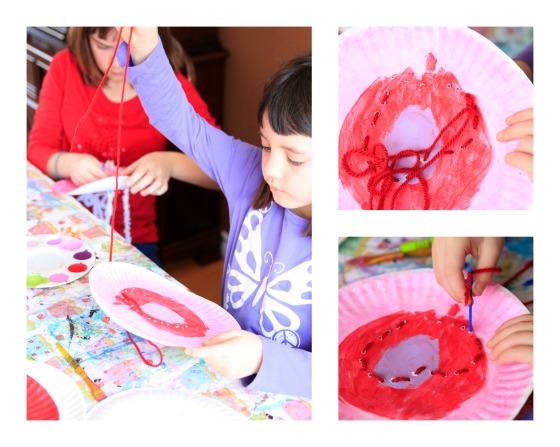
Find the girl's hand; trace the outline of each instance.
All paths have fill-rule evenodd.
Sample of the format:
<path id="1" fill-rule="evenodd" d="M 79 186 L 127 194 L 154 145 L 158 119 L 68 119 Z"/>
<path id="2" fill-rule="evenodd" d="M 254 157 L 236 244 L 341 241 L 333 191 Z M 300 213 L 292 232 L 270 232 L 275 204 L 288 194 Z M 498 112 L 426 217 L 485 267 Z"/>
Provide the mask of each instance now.
<path id="1" fill-rule="evenodd" d="M 131 49 L 131 57 L 134 64 L 140 64 L 150 55 L 157 45 L 158 39 L 158 31 L 157 27 L 134 27 L 132 32 Z M 123 27 L 121 38 L 122 41 L 128 42 L 131 29 L 130 27 Z"/>
<path id="2" fill-rule="evenodd" d="M 250 332 L 242 330 L 234 330 L 223 333 L 204 343 L 202 347 L 193 349 L 189 348 L 185 349 L 186 354 L 204 359 L 207 364 L 223 376 L 230 379 L 239 379 L 254 374 L 258 372 L 262 363 L 263 350 L 260 338 L 256 335 Z"/>
<path id="3" fill-rule="evenodd" d="M 512 166 L 526 172 L 532 181 L 533 179 L 533 108 L 528 108 L 512 115 L 506 119 L 506 124 L 509 125 L 497 134 L 497 140 L 503 142 L 507 142 L 515 140 L 519 140 L 519 144 L 515 150 L 507 154 L 505 158 L 506 162 Z"/>
<path id="4" fill-rule="evenodd" d="M 154 195 L 163 195 L 167 190 L 172 168 L 169 162 L 169 154 L 164 151 L 152 152 L 145 155 L 127 167 L 122 171 L 122 175 L 128 175 L 130 176 L 125 185 L 130 188 L 130 192 L 134 194 L 140 192 L 141 196 Z"/>
<path id="5" fill-rule="evenodd" d="M 510 320 L 504 323 L 496 332 L 493 338 L 487 342 L 487 346 L 491 351 L 490 358 L 500 364 L 519 362 L 528 363 L 531 367 L 533 364 L 533 316 L 527 314 Z"/>
<path id="6" fill-rule="evenodd" d="M 437 282 L 446 290 L 453 299 L 462 303 L 464 299 L 464 282 L 463 269 L 466 256 L 470 254 L 475 258 L 477 268 L 485 268 L 495 266 L 502 250 L 504 242 L 503 238 L 497 237 L 436 237 L 432 245 L 432 254 L 433 266 Z M 481 295 L 486 287 L 491 281 L 493 273 L 482 273 L 475 276 L 472 291 L 475 296 Z"/>
<path id="7" fill-rule="evenodd" d="M 94 156 L 90 154 L 72 153 L 63 153 L 58 160 L 59 172 L 62 177 L 69 177 L 73 183 L 79 186 L 98 180 L 107 176 L 107 174 L 103 171 L 101 162 Z"/>

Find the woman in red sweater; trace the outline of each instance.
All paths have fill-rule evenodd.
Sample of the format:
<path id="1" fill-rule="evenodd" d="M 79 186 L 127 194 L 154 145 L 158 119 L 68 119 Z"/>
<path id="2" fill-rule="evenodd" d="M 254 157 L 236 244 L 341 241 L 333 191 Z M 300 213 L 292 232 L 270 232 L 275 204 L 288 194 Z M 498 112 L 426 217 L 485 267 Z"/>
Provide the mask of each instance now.
<path id="1" fill-rule="evenodd" d="M 109 66 L 117 38 L 117 28 L 104 27 L 77 27 L 69 29 L 67 39 L 68 47 L 55 55 L 50 65 L 40 93 L 39 104 L 30 133 L 27 154 L 28 160 L 54 179 L 69 178 L 78 186 L 111 175 L 103 168 L 107 161 L 116 161 L 118 114 L 124 71 L 115 60 L 109 71 L 108 76 L 89 112 L 84 116 L 104 73 Z M 132 86 L 127 81 L 125 88 L 122 120 L 121 155 L 122 175 L 129 175 L 131 224 L 130 231 L 133 244 L 151 258 L 157 261 L 157 238 L 155 196 L 165 193 L 170 177 L 211 188 L 216 188 L 215 183 L 199 169 L 193 161 L 181 152 L 166 151 L 167 141 L 150 123 Z M 167 28 L 161 28 L 160 36 L 177 76 L 189 101 L 197 112 L 211 124 L 216 125 L 206 105 L 190 81 L 195 72 L 182 49 Z M 123 235 L 123 212 L 116 215 L 116 230 Z"/>

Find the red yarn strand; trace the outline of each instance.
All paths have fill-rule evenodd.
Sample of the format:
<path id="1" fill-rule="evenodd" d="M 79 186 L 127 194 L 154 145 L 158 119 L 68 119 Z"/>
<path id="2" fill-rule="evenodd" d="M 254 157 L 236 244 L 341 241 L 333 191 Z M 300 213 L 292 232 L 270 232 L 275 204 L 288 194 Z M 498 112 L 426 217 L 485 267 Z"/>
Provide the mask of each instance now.
<path id="1" fill-rule="evenodd" d="M 479 122 L 479 111 L 473 95 L 466 93 L 465 98 L 466 104 L 442 129 L 429 147 L 422 149 L 404 149 L 392 155 L 388 155 L 388 149 L 381 143 L 376 143 L 370 140 L 370 136 L 366 135 L 362 148 L 351 150 L 345 153 L 342 159 L 342 167 L 349 176 L 357 178 L 369 176 L 367 187 L 369 194 L 369 208 L 373 209 L 374 198 L 379 197 L 376 209 L 383 209 L 393 183 L 398 181 L 396 174 L 406 174 L 405 179 L 395 190 L 390 203 L 390 209 L 395 209 L 396 201 L 403 188 L 416 178 L 421 186 L 423 198 L 423 209 L 429 209 L 430 203 L 430 194 L 427 180 L 423 175 L 424 171 L 445 155 L 454 154 L 452 148 L 456 145 L 467 128 L 468 124 L 472 123 L 473 130 L 477 129 Z M 453 134 L 430 160 L 429 157 L 439 141 L 443 140 L 445 134 L 459 119 L 464 119 L 459 129 Z M 401 159 L 415 157 L 414 166 L 397 168 L 396 165 Z M 357 169 L 352 165 L 351 160 L 365 162 L 365 169 Z M 458 149 L 465 149 L 472 143 L 473 138 L 468 138 Z M 380 116 L 380 112 L 376 111 L 373 116 L 372 125 L 375 126 Z M 385 104 L 389 97 L 389 92 L 385 92 L 380 104 Z"/>

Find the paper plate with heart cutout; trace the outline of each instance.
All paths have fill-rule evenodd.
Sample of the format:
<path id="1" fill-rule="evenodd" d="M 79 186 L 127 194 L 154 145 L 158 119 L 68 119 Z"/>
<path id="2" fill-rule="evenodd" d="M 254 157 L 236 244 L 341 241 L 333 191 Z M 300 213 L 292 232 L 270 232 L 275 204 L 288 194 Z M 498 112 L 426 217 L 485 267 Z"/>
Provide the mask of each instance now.
<path id="1" fill-rule="evenodd" d="M 245 420 L 243 416 L 217 400 L 186 391 L 165 389 L 142 388 L 120 392 L 109 397 L 96 405 L 89 411 L 87 418 L 94 420 L 114 420 L 134 422 L 141 421 L 150 422 L 154 420 L 163 421 L 176 420 L 187 421 L 234 420 Z"/>
<path id="2" fill-rule="evenodd" d="M 506 126 L 505 119 L 514 113 L 533 106 L 533 86 L 521 69 L 504 53 L 488 40 L 469 28 L 376 27 L 352 29 L 339 36 L 339 208 L 344 209 L 526 209 L 532 205 L 532 183 L 525 173 L 506 164 L 504 156 L 516 148 L 518 141 L 502 143 L 496 140 L 497 133 Z"/>
<path id="3" fill-rule="evenodd" d="M 183 286 L 144 268 L 123 262 L 106 262 L 97 265 L 90 273 L 89 279 L 92 296 L 103 311 L 125 330 L 149 340 L 165 346 L 192 347 L 200 346 L 202 342 L 226 331 L 240 329 L 239 323 L 225 310 L 216 304 L 189 291 Z"/>
<path id="4" fill-rule="evenodd" d="M 528 312 L 518 299 L 500 285 L 489 285 L 482 296 L 475 298 L 472 334 L 467 329 L 468 307 L 458 304 L 437 284 L 432 269 L 407 271 L 382 275 L 353 283 L 339 290 L 339 419 L 514 419 L 532 391 L 532 369 L 527 364 L 517 363 L 500 365 L 490 359 L 486 344 L 499 326 L 511 319 Z"/>
<path id="5" fill-rule="evenodd" d="M 96 262 L 95 254 L 84 241 L 73 237 L 62 235 L 55 234 L 51 235 L 28 236 L 27 241 L 27 288 L 43 288 L 54 287 L 69 283 L 86 275 Z"/>
<path id="6" fill-rule="evenodd" d="M 84 400 L 78 386 L 65 374 L 52 366 L 36 361 L 28 361 L 26 362 L 27 382 L 27 420 L 62 420 L 83 419 L 86 413 Z"/>

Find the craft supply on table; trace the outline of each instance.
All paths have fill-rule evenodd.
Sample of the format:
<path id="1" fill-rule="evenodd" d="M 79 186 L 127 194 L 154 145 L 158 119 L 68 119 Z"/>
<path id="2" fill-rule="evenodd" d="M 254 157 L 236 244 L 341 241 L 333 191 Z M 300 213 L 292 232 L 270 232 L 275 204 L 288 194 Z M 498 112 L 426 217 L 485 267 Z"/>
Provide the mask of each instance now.
<path id="1" fill-rule="evenodd" d="M 95 253 L 85 242 L 77 238 L 64 235 L 50 235 L 28 236 L 27 241 L 27 287 L 36 288 L 56 287 L 76 280 L 87 274 L 95 263 Z"/>
<path id="2" fill-rule="evenodd" d="M 61 420 L 84 419 L 86 411 L 86 406 L 79 389 L 73 381 L 61 371 L 54 367 L 40 362 L 27 360 L 26 364 L 27 382 L 27 420 Z"/>
<path id="3" fill-rule="evenodd" d="M 101 401 L 107 397 L 103 391 L 94 383 L 84 370 L 79 364 L 60 343 L 56 342 L 55 344 L 57 348 L 64 358 L 76 373 L 81 377 L 88 387 L 93 397 L 97 401 Z"/>

